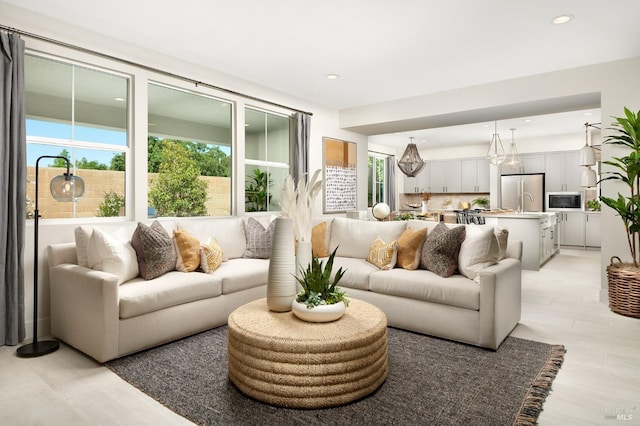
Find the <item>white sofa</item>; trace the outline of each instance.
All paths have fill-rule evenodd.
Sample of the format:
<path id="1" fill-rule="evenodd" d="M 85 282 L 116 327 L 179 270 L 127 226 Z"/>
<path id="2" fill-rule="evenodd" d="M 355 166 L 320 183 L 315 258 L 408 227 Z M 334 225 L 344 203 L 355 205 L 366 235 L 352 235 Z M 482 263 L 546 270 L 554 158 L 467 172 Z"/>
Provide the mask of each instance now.
<path id="1" fill-rule="evenodd" d="M 409 270 L 397 268 L 386 271 L 380 270 L 366 260 L 369 245 L 378 235 L 387 242 L 397 240 L 407 225 L 415 229 L 427 227 L 429 233 L 436 227 L 436 222 L 413 220 L 406 222 L 374 222 L 335 218 L 328 227 L 330 231 L 329 250 L 337 249 L 334 268 L 342 267 L 348 271 L 338 285 L 351 297 L 372 303 L 384 311 L 391 326 L 488 348 L 496 350 L 521 319 L 521 270 L 522 242 L 511 240 L 506 249 L 506 257 L 497 263 L 482 270 L 474 281 L 458 273 L 445 279 L 425 269 Z M 449 228 L 465 225 L 447 224 Z"/>
<path id="2" fill-rule="evenodd" d="M 103 362 L 225 324 L 230 313 L 239 306 L 253 300 L 265 297 L 268 272 L 268 260 L 242 258 L 246 245 L 242 218 L 189 220 L 182 222 L 162 222 L 167 231 L 178 225 L 200 240 L 215 236 L 228 259 L 212 274 L 173 271 L 148 281 L 138 277 L 118 285 L 117 276 L 78 265 L 75 243 L 58 244 L 47 247 L 50 272 L 51 309 L 51 331 L 54 336 L 99 361 Z M 480 272 L 478 280 L 474 281 L 458 274 L 444 279 L 428 271 L 396 269 L 383 272 L 365 260 L 370 242 L 377 236 L 390 240 L 398 237 L 407 226 L 407 222 L 372 222 L 341 218 L 328 219 L 328 239 L 331 249 L 338 247 L 335 268 L 342 266 L 348 270 L 339 285 L 352 297 L 373 303 L 386 313 L 389 325 L 492 349 L 496 349 L 520 320 L 521 263 L 521 242 L 511 241 L 506 258 Z M 435 223 L 415 221 L 409 226 L 434 228 Z M 136 224 L 128 224 L 120 235 L 132 234 Z"/>

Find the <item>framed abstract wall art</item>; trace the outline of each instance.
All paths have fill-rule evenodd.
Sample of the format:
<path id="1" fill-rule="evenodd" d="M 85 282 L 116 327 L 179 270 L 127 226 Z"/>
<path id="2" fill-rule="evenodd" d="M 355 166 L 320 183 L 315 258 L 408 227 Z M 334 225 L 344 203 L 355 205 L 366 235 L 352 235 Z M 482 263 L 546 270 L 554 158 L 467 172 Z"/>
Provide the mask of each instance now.
<path id="1" fill-rule="evenodd" d="M 353 142 L 349 142 L 327 137 L 323 137 L 323 178 L 325 183 L 324 194 L 323 213 L 340 213 L 355 210 L 357 206 L 357 144 Z"/>

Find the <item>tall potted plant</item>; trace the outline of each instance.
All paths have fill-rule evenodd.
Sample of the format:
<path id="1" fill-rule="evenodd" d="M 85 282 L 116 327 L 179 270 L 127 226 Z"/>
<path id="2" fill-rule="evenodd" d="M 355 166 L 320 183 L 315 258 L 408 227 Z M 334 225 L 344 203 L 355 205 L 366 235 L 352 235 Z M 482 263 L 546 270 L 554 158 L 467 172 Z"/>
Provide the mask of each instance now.
<path id="1" fill-rule="evenodd" d="M 623 263 L 618 256 L 613 256 L 607 269 L 609 296 L 609 305 L 613 312 L 632 317 L 640 318 L 640 269 L 639 265 L 640 237 L 640 110 L 636 113 L 626 108 L 624 108 L 625 117 L 615 117 L 615 121 L 609 129 L 613 134 L 607 137 L 603 143 L 622 146 L 629 149 L 627 155 L 613 158 L 602 163 L 615 167 L 614 171 L 604 173 L 608 175 L 600 181 L 612 180 L 624 183 L 628 188 L 628 196 L 618 193 L 618 198 L 600 197 L 601 202 L 616 211 L 623 221 L 632 261 Z"/>

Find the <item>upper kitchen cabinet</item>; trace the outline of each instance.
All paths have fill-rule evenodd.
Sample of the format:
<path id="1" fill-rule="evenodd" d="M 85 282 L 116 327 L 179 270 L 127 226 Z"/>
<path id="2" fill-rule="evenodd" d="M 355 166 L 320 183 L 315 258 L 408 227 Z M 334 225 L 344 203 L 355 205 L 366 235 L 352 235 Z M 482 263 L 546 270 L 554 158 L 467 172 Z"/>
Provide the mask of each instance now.
<path id="1" fill-rule="evenodd" d="M 580 185 L 581 181 L 581 169 L 579 165 L 579 151 L 567 151 L 569 152 L 551 153 L 545 154 L 545 183 L 546 191 L 551 192 L 574 191 L 580 191 L 583 189 Z"/>
<path id="2" fill-rule="evenodd" d="M 480 159 L 467 159 L 461 161 L 461 192 L 471 192 L 488 193 L 490 190 L 490 170 L 489 161 L 485 158 Z"/>
<path id="3" fill-rule="evenodd" d="M 545 173 L 545 158 L 544 154 L 523 154 L 522 157 L 521 169 L 521 173 Z M 504 171 L 503 169 L 503 174 L 509 174 Z"/>
<path id="4" fill-rule="evenodd" d="M 409 177 L 404 174 L 404 193 L 412 193 L 431 192 L 431 164 L 427 162 L 420 173 L 415 177 Z"/>
<path id="5" fill-rule="evenodd" d="M 435 161 L 431 162 L 431 192 L 438 193 L 457 193 L 461 192 L 461 160 L 454 160 L 452 161 Z"/>

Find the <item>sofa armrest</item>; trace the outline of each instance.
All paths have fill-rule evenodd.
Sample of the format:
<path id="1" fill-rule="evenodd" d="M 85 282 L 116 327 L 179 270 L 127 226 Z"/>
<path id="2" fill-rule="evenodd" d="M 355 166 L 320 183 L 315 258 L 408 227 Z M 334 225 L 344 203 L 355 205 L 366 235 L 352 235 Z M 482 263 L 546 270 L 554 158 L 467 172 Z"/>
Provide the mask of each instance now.
<path id="1" fill-rule="evenodd" d="M 479 338 L 481 346 L 497 349 L 500 344 L 518 323 L 521 317 L 521 264 L 519 260 L 511 258 L 505 258 L 497 264 L 480 271 L 479 275 L 480 293 L 480 334 Z"/>
<path id="2" fill-rule="evenodd" d="M 522 257 L 523 245 L 522 241 L 516 240 L 511 240 L 507 242 L 507 247 L 505 257 L 519 260 L 521 263 Z"/>
<path id="3" fill-rule="evenodd" d="M 79 350 L 102 362 L 115 357 L 118 353 L 118 335 L 119 309 L 117 276 L 104 272 L 90 269 L 77 265 L 64 263 L 50 268 L 51 316 L 51 329 L 53 336 L 57 337 Z"/>

